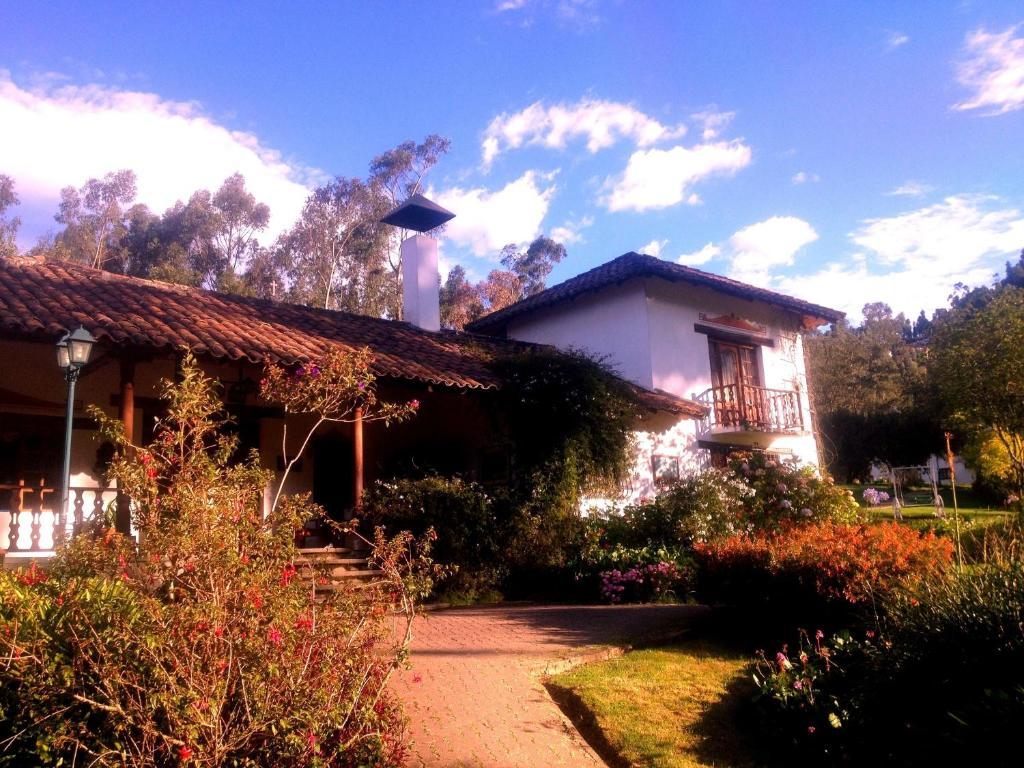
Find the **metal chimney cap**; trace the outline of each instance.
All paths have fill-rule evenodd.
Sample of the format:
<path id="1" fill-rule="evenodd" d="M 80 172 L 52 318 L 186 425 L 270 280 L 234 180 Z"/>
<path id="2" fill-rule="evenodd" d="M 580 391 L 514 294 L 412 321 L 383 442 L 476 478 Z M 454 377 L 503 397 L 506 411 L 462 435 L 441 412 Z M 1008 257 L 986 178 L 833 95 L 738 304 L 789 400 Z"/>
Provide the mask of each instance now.
<path id="1" fill-rule="evenodd" d="M 382 223 L 390 224 L 405 229 L 421 232 L 427 232 L 454 218 L 455 214 L 417 193 L 410 197 L 381 220 Z"/>

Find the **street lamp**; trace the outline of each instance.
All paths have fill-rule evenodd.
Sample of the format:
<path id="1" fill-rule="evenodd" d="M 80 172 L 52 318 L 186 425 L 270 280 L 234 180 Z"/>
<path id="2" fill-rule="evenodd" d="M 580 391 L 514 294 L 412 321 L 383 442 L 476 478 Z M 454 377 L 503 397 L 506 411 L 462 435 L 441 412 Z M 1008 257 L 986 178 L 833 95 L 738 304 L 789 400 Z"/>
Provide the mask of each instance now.
<path id="1" fill-rule="evenodd" d="M 84 327 L 80 327 L 72 333 L 64 335 L 56 345 L 58 366 L 62 369 L 68 388 L 67 393 L 65 438 L 63 472 L 61 482 L 61 506 L 58 516 L 57 534 L 62 538 L 66 531 L 66 520 L 70 491 L 70 469 L 75 385 L 82 369 L 88 362 L 96 340 Z"/>

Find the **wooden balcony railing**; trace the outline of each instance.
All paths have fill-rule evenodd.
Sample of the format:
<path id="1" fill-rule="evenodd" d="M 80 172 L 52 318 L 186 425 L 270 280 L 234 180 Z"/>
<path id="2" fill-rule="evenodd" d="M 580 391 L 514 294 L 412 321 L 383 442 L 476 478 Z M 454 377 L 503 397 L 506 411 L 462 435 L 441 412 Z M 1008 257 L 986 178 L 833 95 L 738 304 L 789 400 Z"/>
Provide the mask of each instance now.
<path id="1" fill-rule="evenodd" d="M 717 428 L 772 433 L 783 433 L 803 430 L 803 421 L 799 393 L 791 390 L 770 389 L 749 385 L 733 384 L 719 387 L 712 387 L 697 397 L 698 401 L 708 407 L 708 415 L 701 421 L 700 432 L 705 434 Z"/>
<path id="2" fill-rule="evenodd" d="M 0 550 L 11 552 L 31 552 L 52 550 L 61 538 L 59 507 L 59 489 L 43 484 L 31 485 L 22 480 L 15 484 L 0 484 Z M 69 492 L 69 519 L 64 521 L 64 531 L 72 534 L 80 529 L 86 521 L 103 517 L 105 510 L 118 496 L 115 488 L 70 487 Z"/>

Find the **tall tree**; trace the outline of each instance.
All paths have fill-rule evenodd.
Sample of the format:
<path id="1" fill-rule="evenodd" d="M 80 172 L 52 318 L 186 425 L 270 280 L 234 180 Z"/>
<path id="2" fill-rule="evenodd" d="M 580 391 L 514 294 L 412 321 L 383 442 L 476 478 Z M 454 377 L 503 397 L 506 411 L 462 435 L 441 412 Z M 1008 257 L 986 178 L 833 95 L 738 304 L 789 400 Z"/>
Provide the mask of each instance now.
<path id="1" fill-rule="evenodd" d="M 450 139 L 431 133 L 419 144 L 413 141 L 407 141 L 375 157 L 371 162 L 368 183 L 383 196 L 389 211 L 409 197 L 423 191 L 423 180 L 426 175 L 450 149 L 451 143 Z M 396 280 L 401 276 L 399 249 L 404 233 L 388 227 L 382 234 L 381 243 Z M 400 292 L 396 301 L 400 311 Z"/>
<path id="2" fill-rule="evenodd" d="M 1001 444 L 1013 469 L 1013 484 L 1018 495 L 1024 495 L 1024 289 L 1005 283 L 993 293 L 992 298 L 981 306 L 970 305 L 956 309 L 935 328 L 931 352 L 930 373 L 949 418 L 962 429 L 989 435 Z"/>
<path id="3" fill-rule="evenodd" d="M 506 268 L 491 270 L 486 279 L 475 285 L 467 280 L 465 270 L 460 266 L 453 267 L 441 291 L 442 325 L 449 328 L 460 329 L 483 314 L 497 311 L 543 290 L 553 266 L 567 256 L 563 245 L 546 236 L 538 236 L 523 251 L 515 244 L 506 245 L 501 251 L 501 263 Z"/>
<path id="4" fill-rule="evenodd" d="M 464 268 L 460 265 L 455 265 L 449 272 L 447 277 L 440 290 L 440 300 L 441 322 L 442 326 L 450 329 L 461 330 L 469 323 L 481 316 L 484 310 L 483 300 L 478 287 L 472 284 L 467 278 Z"/>
<path id="5" fill-rule="evenodd" d="M 244 178 L 240 173 L 236 173 L 226 179 L 211 201 L 217 214 L 217 227 L 213 237 L 213 244 L 218 254 L 220 278 L 226 275 L 236 275 L 241 272 L 256 245 L 256 234 L 267 227 L 270 217 L 270 209 L 268 205 L 258 202 L 253 194 L 247 191 Z"/>
<path id="6" fill-rule="evenodd" d="M 396 312 L 395 297 L 398 293 L 397 276 L 391 275 L 382 240 L 385 234 L 378 220 L 386 213 L 387 203 L 376 186 L 361 180 L 339 177 L 315 190 L 307 200 L 299 219 L 280 244 L 286 257 L 284 263 L 291 284 L 290 293 L 292 300 L 311 305 L 380 316 Z"/>
<path id="7" fill-rule="evenodd" d="M 71 259 L 98 268 L 106 267 L 110 258 L 119 251 L 117 244 L 125 229 L 125 207 L 133 201 L 136 195 L 136 177 L 132 170 L 121 170 L 107 174 L 103 179 L 90 179 L 79 189 L 70 186 L 61 190 L 61 199 L 55 220 L 65 226 L 64 230 L 58 237 L 62 251 Z"/>
<path id="8" fill-rule="evenodd" d="M 8 175 L 0 174 L 0 258 L 7 258 L 17 255 L 16 236 L 21 223 L 19 217 L 7 215 L 8 209 L 19 204 L 19 199 L 16 193 L 13 180 Z"/>
<path id="9" fill-rule="evenodd" d="M 525 251 L 518 251 L 515 246 L 506 246 L 502 252 L 502 264 L 518 278 L 521 286 L 519 299 L 534 295 L 545 288 L 547 278 L 555 265 L 565 258 L 566 252 L 564 245 L 546 236 L 540 236 L 531 242 Z"/>
<path id="10" fill-rule="evenodd" d="M 413 141 L 406 141 L 374 158 L 371 163 L 369 181 L 380 185 L 393 207 L 409 197 L 422 191 L 423 178 L 449 150 L 451 145 L 450 139 L 432 133 L 426 137 L 422 143 L 417 144 Z"/>
<path id="11" fill-rule="evenodd" d="M 936 411 L 927 394 L 924 352 L 915 345 L 906 331 L 907 324 L 903 314 L 894 316 L 887 304 L 874 303 L 864 306 L 864 324 L 855 328 L 844 322 L 836 324 L 828 332 L 806 337 L 811 385 L 831 471 L 848 480 L 864 476 L 874 460 L 900 464 L 920 463 L 932 452 L 940 437 Z"/>

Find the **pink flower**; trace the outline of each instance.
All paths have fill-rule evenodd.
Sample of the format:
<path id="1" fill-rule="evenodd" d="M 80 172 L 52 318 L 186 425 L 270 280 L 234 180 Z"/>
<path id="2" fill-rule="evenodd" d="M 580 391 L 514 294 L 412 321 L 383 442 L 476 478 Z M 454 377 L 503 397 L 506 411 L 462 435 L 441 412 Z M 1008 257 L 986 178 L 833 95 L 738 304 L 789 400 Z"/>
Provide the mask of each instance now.
<path id="1" fill-rule="evenodd" d="M 270 628 L 267 635 L 268 639 L 272 644 L 276 645 L 280 645 L 284 642 L 281 634 L 279 630 L 275 628 Z"/>
<path id="2" fill-rule="evenodd" d="M 414 399 L 409 403 L 410 407 L 414 410 L 416 410 L 420 407 L 420 403 L 418 399 Z"/>

